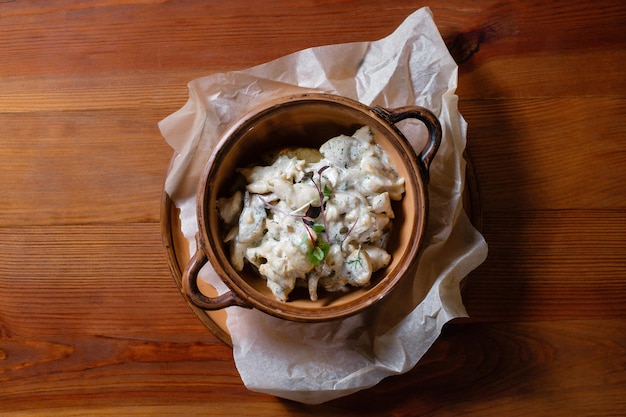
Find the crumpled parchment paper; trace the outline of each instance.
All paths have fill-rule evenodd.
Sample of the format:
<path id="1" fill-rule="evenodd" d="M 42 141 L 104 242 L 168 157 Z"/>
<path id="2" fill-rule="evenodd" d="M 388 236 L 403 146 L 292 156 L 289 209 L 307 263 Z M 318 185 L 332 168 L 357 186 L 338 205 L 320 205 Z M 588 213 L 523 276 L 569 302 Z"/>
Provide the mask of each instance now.
<path id="1" fill-rule="evenodd" d="M 402 288 L 368 311 L 338 322 L 307 324 L 285 321 L 254 310 L 232 307 L 227 310 L 227 324 L 233 343 L 234 360 L 242 379 L 248 389 L 310 404 L 321 403 L 373 386 L 387 376 L 403 373 L 413 368 L 438 337 L 444 324 L 453 318 L 467 316 L 460 294 L 460 281 L 487 258 L 487 246 L 482 236 L 470 223 L 462 207 L 462 193 L 464 188 L 466 124 L 457 108 L 457 66 L 448 51 L 434 23 L 429 8 L 423 8 L 413 13 L 390 35 L 377 41 L 342 44 L 310 48 L 246 70 L 212 75 L 189 82 L 189 101 L 180 109 L 159 123 L 161 132 L 176 153 L 164 187 L 181 211 L 181 230 L 189 242 L 191 254 L 195 251 L 194 237 L 197 230 L 195 203 L 198 181 L 211 150 L 227 126 L 256 105 L 270 98 L 311 91 L 331 93 L 349 97 L 368 105 L 378 105 L 391 109 L 407 105 L 421 105 L 433 111 L 440 119 L 443 129 L 442 144 L 430 167 L 430 211 L 423 252 L 412 279 L 404 280 Z M 419 153 L 426 142 L 425 128 L 418 122 L 405 121 L 400 127 Z M 208 264 L 201 270 L 200 277 L 224 293 L 227 289 Z"/>

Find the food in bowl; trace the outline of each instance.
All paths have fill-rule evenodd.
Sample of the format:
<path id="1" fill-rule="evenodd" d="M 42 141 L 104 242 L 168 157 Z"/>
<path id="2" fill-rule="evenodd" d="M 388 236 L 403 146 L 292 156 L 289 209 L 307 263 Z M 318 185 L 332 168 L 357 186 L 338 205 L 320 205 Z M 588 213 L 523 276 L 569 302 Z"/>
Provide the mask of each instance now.
<path id="1" fill-rule="evenodd" d="M 196 200 L 198 229 L 196 236 L 196 249 L 186 266 L 181 279 L 181 289 L 186 298 L 196 307 L 208 311 L 219 310 L 235 306 L 255 309 L 282 319 L 311 323 L 342 319 L 367 310 L 387 297 L 403 279 L 410 279 L 418 261 L 428 216 L 428 188 L 429 168 L 441 142 L 442 132 L 440 123 L 432 112 L 420 106 L 408 106 L 392 109 L 365 105 L 349 98 L 323 93 L 304 93 L 286 97 L 280 97 L 260 104 L 241 116 L 224 130 L 209 156 L 198 185 Z M 389 235 L 386 251 L 392 256 L 389 265 L 373 274 L 369 286 L 334 292 L 319 291 L 317 301 L 311 301 L 302 287 L 292 291 L 287 302 L 278 301 L 253 266 L 246 265 L 241 272 L 235 269 L 230 259 L 230 244 L 224 242 L 226 228 L 218 210 L 218 199 L 234 194 L 239 169 L 259 164 L 260 156 L 271 150 L 290 149 L 304 147 L 317 149 L 330 138 L 353 132 L 363 126 L 369 126 L 377 143 L 388 155 L 390 163 L 404 180 L 404 192 L 401 201 L 393 201 L 394 225 Z M 412 118 L 423 123 L 429 132 L 426 145 L 418 155 L 409 141 L 396 125 Z M 199 275 L 203 267 L 209 264 L 217 276 L 227 287 L 227 291 L 210 297 L 199 289 Z"/>
<path id="2" fill-rule="evenodd" d="M 227 229 L 224 239 L 230 246 L 230 263 L 240 272 L 248 262 L 266 279 L 268 287 L 277 300 L 286 302 L 294 288 L 305 287 L 311 300 L 317 300 L 319 287 L 328 292 L 347 291 L 352 287 L 368 287 L 372 273 L 389 265 L 392 256 L 385 249 L 394 218 L 392 202 L 401 200 L 405 190 L 404 178 L 398 174 L 383 148 L 376 144 L 373 131 L 365 125 L 351 135 L 339 135 L 328 140 L 318 148 L 290 148 L 268 155 L 268 164 L 241 168 L 237 170 L 245 179 L 245 186 L 228 196 L 217 199 L 218 212 Z"/>

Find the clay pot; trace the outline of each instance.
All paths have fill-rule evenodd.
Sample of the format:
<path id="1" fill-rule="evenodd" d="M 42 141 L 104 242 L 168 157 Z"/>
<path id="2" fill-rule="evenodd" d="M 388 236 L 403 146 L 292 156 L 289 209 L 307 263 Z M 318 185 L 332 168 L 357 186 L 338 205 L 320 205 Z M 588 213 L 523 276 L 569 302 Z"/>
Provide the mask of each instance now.
<path id="1" fill-rule="evenodd" d="M 440 123 L 431 112 L 421 107 L 411 106 L 390 110 L 377 107 L 369 107 L 348 98 L 326 94 L 305 94 L 283 98 L 266 104 L 244 115 L 229 127 L 223 134 L 207 163 L 200 181 L 197 197 L 197 217 L 199 229 L 197 236 L 197 250 L 186 267 L 182 279 L 183 293 L 192 304 L 204 310 L 217 310 L 232 306 L 254 308 L 283 319 L 304 322 L 318 322 L 344 318 L 367 309 L 385 297 L 417 262 L 427 220 L 428 204 L 427 186 L 429 166 L 439 147 L 442 135 Z M 278 301 L 267 287 L 266 282 L 251 266 L 240 272 L 234 269 L 229 260 L 229 247 L 223 242 L 224 226 L 216 210 L 216 200 L 228 194 L 237 168 L 259 163 L 260 155 L 268 151 L 292 146 L 317 148 L 327 140 L 340 134 L 350 135 L 365 124 L 375 133 L 375 141 L 384 148 L 397 171 L 405 180 L 405 195 L 394 207 L 395 218 L 392 233 L 387 250 L 393 257 L 389 265 L 373 274 L 370 286 L 345 292 L 327 293 L 320 291 L 318 300 L 312 301 L 305 297 L 296 297 L 286 302 Z M 411 118 L 418 119 L 426 125 L 429 135 L 427 146 L 417 155 L 408 141 L 396 126 L 398 122 Z M 199 291 L 197 280 L 199 271 L 208 261 L 231 291 L 216 297 L 207 297 Z"/>

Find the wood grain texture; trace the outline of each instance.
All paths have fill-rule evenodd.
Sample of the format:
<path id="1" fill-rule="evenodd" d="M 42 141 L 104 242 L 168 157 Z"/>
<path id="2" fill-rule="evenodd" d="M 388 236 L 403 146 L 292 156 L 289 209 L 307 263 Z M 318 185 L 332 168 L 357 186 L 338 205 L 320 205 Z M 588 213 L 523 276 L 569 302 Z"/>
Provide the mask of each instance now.
<path id="1" fill-rule="evenodd" d="M 594 98 L 517 99 L 503 100 L 468 100 L 461 102 L 460 109 L 471 128 L 468 134 L 468 147 L 471 152 L 485 210 L 490 211 L 588 209 L 626 209 L 626 174 L 623 169 L 626 163 L 626 121 L 622 116 L 626 111 L 626 101 L 622 98 Z"/>
<path id="2" fill-rule="evenodd" d="M 537 210 L 506 213 L 486 213 L 483 221 L 485 237 L 489 243 L 490 253 L 485 263 L 472 273 L 465 290 L 466 307 L 473 320 L 486 321 L 517 321 L 551 319 L 574 319 L 626 317 L 626 273 L 626 245 L 622 238 L 626 235 L 626 212 L 622 210 Z"/>
<path id="3" fill-rule="evenodd" d="M 257 416 L 617 416 L 626 414 L 626 79 L 626 6 L 623 1 L 603 0 L 593 2 L 510 0 L 407 2 L 311 0 L 206 2 L 202 1 L 113 0 L 32 2 L 17 0 L 0 2 L 0 191 L 0 416 L 168 415 Z M 459 109 L 468 123 L 468 143 L 480 192 L 482 231 L 491 249 L 487 261 L 470 275 L 463 297 L 470 317 L 447 325 L 438 341 L 411 372 L 386 379 L 373 388 L 318 406 L 307 406 L 248 391 L 240 380 L 230 349 L 202 325 L 180 295 L 167 265 L 159 224 L 162 186 L 172 152 L 161 136 L 156 123 L 186 103 L 188 81 L 208 74 L 247 68 L 305 48 L 336 43 L 376 40 L 390 34 L 411 12 L 428 4 L 444 40 L 459 65 Z"/>
<path id="4" fill-rule="evenodd" d="M 4 168 L 13 174 L 0 177 L 0 187 L 3 191 L 3 205 L 0 214 L 0 226 L 20 224 L 28 225 L 112 221 L 156 221 L 159 215 L 159 200 L 171 151 L 161 138 L 157 128 L 158 116 L 150 111 L 115 110 L 111 111 L 75 111 L 59 112 L 49 111 L 9 114 L 0 112 L 0 123 L 3 127 L 0 137 L 5 157 Z"/>
<path id="5" fill-rule="evenodd" d="M 417 366 L 407 374 L 388 378 L 372 389 L 318 406 L 307 406 L 246 391 L 240 384 L 231 360 L 224 347 L 203 344 L 165 343 L 119 339 L 82 340 L 78 337 L 70 346 L 40 339 L 19 352 L 18 360 L 33 362 L 42 356 L 47 360 L 11 372 L 20 376 L 0 395 L 7 415 L 168 415 L 301 415 L 358 416 L 401 415 L 450 416 L 457 415 L 482 416 L 486 414 L 519 416 L 552 414 L 589 416 L 621 414 L 626 403 L 623 397 L 625 340 L 622 330 L 626 322 L 615 320 L 586 320 L 496 324 L 449 324 L 440 338 Z M 9 345 L 6 355 L 11 357 L 18 350 Z M 40 401 L 27 403 L 35 392 Z"/>

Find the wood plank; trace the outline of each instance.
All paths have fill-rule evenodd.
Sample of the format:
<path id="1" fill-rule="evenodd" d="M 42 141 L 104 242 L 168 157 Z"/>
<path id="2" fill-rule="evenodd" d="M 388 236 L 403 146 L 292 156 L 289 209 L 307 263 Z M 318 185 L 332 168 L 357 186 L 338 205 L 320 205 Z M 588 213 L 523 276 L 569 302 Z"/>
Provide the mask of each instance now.
<path id="1" fill-rule="evenodd" d="M 0 210 L 0 225 L 38 225 L 60 223 L 87 223 L 109 221 L 154 221 L 159 220 L 161 193 L 172 151 L 161 136 L 157 126 L 158 120 L 166 115 L 163 110 L 146 110 L 86 111 L 59 112 L 49 111 L 12 114 L 0 113 L 0 125 L 4 126 L 0 134 L 0 158 L 4 171 L 12 174 L 0 176 L 0 187 L 3 191 L 3 201 Z"/>
<path id="2" fill-rule="evenodd" d="M 469 124 L 469 147 L 481 156 L 476 158 L 477 172 L 485 200 L 484 205 L 493 209 L 509 209 L 539 207 L 568 207 L 573 198 L 577 207 L 605 207 L 615 203 L 624 207 L 623 157 L 624 153 L 622 137 L 626 131 L 626 126 L 620 114 L 624 113 L 624 99 L 585 99 L 497 101 L 462 100 L 461 109 Z M 123 139 L 136 140 L 141 129 L 151 128 L 151 136 L 158 142 L 160 137 L 155 124 L 186 99 L 180 87 L 171 87 L 178 92 L 168 108 L 148 114 L 143 110 L 144 119 L 138 121 L 136 112 L 122 111 L 111 114 L 82 112 L 54 113 L 55 108 L 78 109 L 84 106 L 117 107 L 129 101 L 116 93 L 132 91 L 127 84 L 119 86 L 110 93 L 111 103 L 102 94 L 94 101 L 94 92 L 87 87 L 76 96 L 52 83 L 47 91 L 40 92 L 46 99 L 37 96 L 25 98 L 22 105 L 17 99 L 5 111 L 34 111 L 33 106 L 48 111 L 27 117 L 10 114 L 0 115 L 3 124 L 8 130 L 2 133 L 4 143 L 14 142 L 3 150 L 4 167 L 18 173 L 18 178 L 3 177 L 3 188 L 9 190 L 8 201 L 1 216 L 19 221 L 32 221 L 33 213 L 26 205 L 40 209 L 48 207 L 54 213 L 59 214 L 68 209 L 56 207 L 62 202 L 67 203 L 67 198 L 45 197 L 47 184 L 32 180 L 46 172 L 54 171 L 60 182 L 70 185 L 70 190 L 63 190 L 62 194 L 76 190 L 76 182 L 89 186 L 103 183 L 86 166 L 117 178 L 136 179 L 135 172 L 108 173 L 102 164 L 116 158 L 128 156 L 152 171 L 152 181 L 162 168 L 148 166 L 146 158 L 131 153 L 139 148 L 118 140 L 113 143 L 101 141 L 95 134 L 111 134 Z M 34 151 L 52 146 L 60 133 L 64 135 L 63 151 L 55 156 Z M 86 161 L 77 160 L 76 155 L 85 153 L 75 136 L 90 135 Z M 537 134 L 548 135 L 547 146 L 529 148 L 528 141 Z M 102 195 L 94 203 L 101 207 L 118 193 L 102 189 Z M 14 191 L 30 191 L 31 196 L 24 201 L 14 201 L 20 197 L 10 195 Z M 168 157 L 169 148 L 155 143 L 161 161 Z M 49 132 L 28 130 L 39 122 L 57 131 Z M 488 170 L 500 173 L 491 177 L 499 182 L 494 184 L 480 179 L 489 175 L 480 173 Z M 611 153 L 620 166 L 598 163 Z M 132 193 L 155 185 L 131 183 Z M 608 179 L 610 183 L 598 189 L 595 185 L 597 176 Z M 588 138 L 589 143 L 570 145 L 577 137 Z M 577 191 L 581 189 L 594 189 L 594 197 Z M 153 210 L 151 214 L 137 213 L 138 218 L 155 218 Z M 15 154 L 28 155 L 26 160 L 14 160 Z M 127 124 L 122 127 L 113 122 L 118 117 Z M 576 129 L 577 135 L 562 134 L 568 129 Z M 71 206 L 65 217 L 74 218 Z M 524 182 L 512 187 L 517 178 L 522 178 Z M 589 108 L 602 108 L 601 112 L 590 112 Z M 596 175 L 587 175 L 584 171 L 592 169 Z M 102 158 L 102 162 L 94 164 L 93 158 Z M 130 162 L 121 167 L 136 167 Z M 141 103 L 139 89 L 135 98 Z M 133 213 L 125 213 L 124 217 L 133 217 Z M 154 91 L 142 92 L 149 97 Z M 71 130 L 77 126 L 84 130 Z"/>
<path id="3" fill-rule="evenodd" d="M 384 381 L 373 389 L 339 401 L 342 406 L 347 403 L 354 407 L 360 404 L 373 415 L 382 412 L 392 414 L 415 410 L 415 415 L 438 416 L 482 416 L 486 415 L 527 416 L 580 416 L 621 415 L 626 406 L 626 401 L 621 395 L 626 387 L 626 373 L 622 362 L 626 351 L 626 337 L 623 319 L 615 320 L 590 320 L 489 324 L 479 325 L 455 324 L 446 327 L 442 336 L 417 366 L 410 373 Z"/>
<path id="4" fill-rule="evenodd" d="M 38 112 L 45 111 L 52 112 L 73 111 L 124 110 L 137 109 L 136 116 L 142 116 L 147 109 L 158 109 L 163 112 L 162 118 L 181 107 L 188 99 L 187 83 L 193 79 L 208 74 L 203 71 L 195 70 L 187 70 L 173 73 L 155 70 L 151 71 L 119 72 L 101 74 L 68 74 L 40 76 L 17 75 L 0 78 L 0 113 Z"/>
<path id="5" fill-rule="evenodd" d="M 154 223 L 121 224 L 0 228 L 0 255 L 2 277 L 0 284 L 2 334 L 11 335 L 45 334 L 58 332 L 58 327 L 81 334 L 105 333 L 111 336 L 123 336 L 140 328 L 150 331 L 147 321 L 170 320 L 170 334 L 177 334 L 183 326 L 196 332 L 203 331 L 195 317 L 185 305 L 169 274 L 158 225 Z M 622 211 L 540 211 L 501 213 L 486 213 L 483 222 L 483 233 L 489 245 L 489 258 L 478 270 L 472 273 L 464 293 L 465 304 L 473 321 L 515 321 L 556 319 L 607 318 L 626 315 L 626 278 L 622 272 L 626 266 L 622 238 L 626 233 L 626 214 Z M 178 320 L 179 315 L 186 317 L 186 321 Z"/>
<path id="6" fill-rule="evenodd" d="M 460 97 L 493 99 L 498 98 L 595 97 L 623 98 L 626 84 L 623 74 L 622 64 L 626 59 L 626 44 L 619 50 L 608 53 L 602 49 L 549 51 L 508 56 L 510 55 L 481 57 L 482 50 L 476 53 L 472 60 L 460 66 L 459 73 L 459 87 L 457 92 Z"/>
<path id="7" fill-rule="evenodd" d="M 84 73 L 149 69 L 203 68 L 209 72 L 226 68 L 239 69 L 259 64 L 289 53 L 312 46 L 353 41 L 373 40 L 387 35 L 416 8 L 410 5 L 388 9 L 394 15 L 382 21 L 363 4 L 358 9 L 349 4 L 335 4 L 331 11 L 324 5 L 301 0 L 285 2 L 275 2 L 258 7 L 252 7 L 244 2 L 214 4 L 203 2 L 144 4 L 124 4 L 103 2 L 86 7 L 78 2 L 46 7 L 15 7 L 12 14 L 7 13 L 5 29 L 13 26 L 13 30 L 0 29 L 0 37 L 6 40 L 6 50 L 16 54 L 11 72 L 0 71 L 0 75 L 68 73 L 78 68 Z M 368 32 L 345 23 L 346 15 L 369 28 Z M 25 40 L 29 43 L 27 48 L 20 46 Z M 315 32 L 315 40 L 310 39 Z"/>
<path id="8" fill-rule="evenodd" d="M 605 320 L 546 321 L 508 324 L 476 324 L 459 323 L 447 325 L 439 339 L 415 368 L 406 374 L 388 378 L 375 387 L 320 406 L 306 406 L 247 391 L 242 385 L 228 356 L 227 348 L 185 343 L 161 344 L 148 339 L 140 342 L 136 340 L 74 337 L 57 342 L 47 337 L 35 336 L 29 341 L 22 339 L 1 348 L 12 367 L 6 368 L 0 378 L 4 382 L 10 377 L 11 384 L 3 384 L 0 399 L 5 416 L 78 415 L 86 412 L 93 415 L 167 415 L 184 411 L 194 415 L 201 409 L 206 415 L 225 416 L 262 414 L 304 416 L 324 414 L 331 416 L 368 416 L 391 415 L 450 416 L 454 415 L 483 416 L 486 410 L 495 415 L 520 416 L 572 416 L 619 415 L 626 405 L 626 400 L 620 394 L 626 387 L 626 373 L 623 366 L 626 343 L 623 319 Z M 36 392 L 37 401 L 31 400 Z"/>
<path id="9" fill-rule="evenodd" d="M 158 223 L 116 223 L 89 225 L 44 226 L 13 228 L 0 228 L 0 335 L 7 337 L 32 337 L 36 335 L 46 335 L 60 338 L 75 335 L 109 338 L 151 338 L 163 341 L 184 341 L 207 333 L 183 299 L 169 270 Z M 207 342 L 218 343 L 216 338 L 207 335 Z"/>
<path id="10" fill-rule="evenodd" d="M 483 233 L 489 245 L 489 255 L 484 264 L 471 274 L 464 292 L 465 303 L 472 320 L 483 321 L 499 320 L 506 321 L 547 320 L 626 317 L 626 256 L 626 247 L 622 239 L 626 234 L 626 210 L 548 210 L 544 211 L 489 212 L 484 214 Z"/>
<path id="11" fill-rule="evenodd" d="M 2 334 L 28 336 L 40 334 L 61 336 L 59 332 L 108 337 L 147 337 L 152 331 L 169 341 L 185 336 L 185 332 L 202 333 L 203 329 L 180 295 L 168 268 L 157 222 L 156 223 L 82 225 L 0 228 L 0 263 L 2 270 L 0 289 Z M 486 213 L 483 232 L 490 248 L 488 260 L 471 275 L 464 293 L 464 302 L 473 321 L 520 321 L 553 319 L 612 318 L 626 315 L 625 247 L 622 238 L 626 233 L 626 217 L 623 211 L 533 211 L 504 214 Z"/>
<path id="12" fill-rule="evenodd" d="M 0 225 L 71 223 L 121 220 L 137 221 L 158 219 L 160 194 L 172 152 L 158 131 L 157 122 L 168 114 L 169 107 L 99 111 L 35 111 L 24 113 L 0 113 L 2 147 L 0 153 L 4 169 L 13 175 L 0 177 L 4 200 L 0 216 Z M 468 122 L 468 147 L 473 157 L 476 176 L 480 187 L 482 207 L 487 211 L 578 208 L 585 209 L 626 208 L 626 143 L 622 139 L 626 134 L 626 122 L 620 115 L 626 113 L 626 101 L 622 98 L 568 98 L 562 99 L 461 100 L 460 110 Z M 540 142 L 534 141 L 537 136 L 545 139 Z M 592 113 L 593 108 L 603 109 Z"/>
<path id="13" fill-rule="evenodd" d="M 233 2 L 216 7 L 202 2 L 190 2 L 185 5 L 166 3 L 155 5 L 141 2 L 121 5 L 104 1 L 87 7 L 80 3 L 58 4 L 42 8 L 9 3 L 0 33 L 5 53 L 12 59 L 0 62 L 0 75 L 13 79 L 14 85 L 2 85 L 0 91 L 46 89 L 41 84 L 42 77 L 62 77 L 53 83 L 63 86 L 62 76 L 70 76 L 75 82 L 77 70 L 87 80 L 97 82 L 99 74 L 106 73 L 115 80 L 116 74 L 140 71 L 197 70 L 197 76 L 253 66 L 305 48 L 336 43 L 373 40 L 386 36 L 418 7 L 410 4 L 386 8 L 387 18 L 381 19 L 370 11 L 380 8 L 379 2 L 366 2 L 357 9 L 348 4 L 334 5 L 332 13 L 322 4 L 302 1 L 270 4 L 251 12 L 245 3 Z M 584 95 L 610 95 L 623 90 L 624 83 L 621 70 L 626 43 L 623 26 L 626 10 L 620 1 L 606 1 L 594 8 L 583 2 L 574 4 L 555 2 L 539 7 L 530 2 L 503 3 L 488 2 L 472 7 L 459 1 L 449 4 L 431 6 L 441 33 L 455 57 L 462 63 L 461 75 L 466 78 L 459 91 L 467 97 L 499 97 L 507 95 L 532 97 Z M 346 15 L 360 25 L 345 25 Z M 23 100 L 39 101 L 26 95 Z M 100 88 L 97 93 L 106 94 L 106 90 Z M 24 76 L 30 83 L 19 82 Z"/>
<path id="14" fill-rule="evenodd" d="M 468 123 L 468 147 L 473 158 L 475 172 L 479 186 L 484 211 L 540 210 L 626 208 L 626 143 L 623 139 L 626 135 L 626 100 L 622 98 L 511 99 L 505 100 L 461 100 L 460 110 Z"/>

